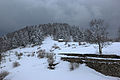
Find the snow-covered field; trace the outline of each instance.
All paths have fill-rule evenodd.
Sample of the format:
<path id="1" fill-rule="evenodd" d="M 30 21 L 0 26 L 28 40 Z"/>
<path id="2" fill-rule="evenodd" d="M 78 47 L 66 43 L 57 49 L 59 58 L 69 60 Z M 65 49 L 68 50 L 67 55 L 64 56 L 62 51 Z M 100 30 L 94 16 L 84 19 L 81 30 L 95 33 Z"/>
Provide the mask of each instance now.
<path id="1" fill-rule="evenodd" d="M 61 56 L 57 54 L 62 53 L 78 53 L 82 54 L 89 53 L 91 54 L 98 53 L 98 50 L 97 45 L 93 44 L 92 45 L 84 42 L 81 43 L 83 44 L 79 46 L 77 42 L 68 42 L 66 46 L 65 43 L 66 42 L 59 42 L 52 40 L 52 38 L 51 37 L 47 37 L 43 42 L 44 43 L 40 46 L 35 46 L 33 47 L 29 46 L 25 48 L 19 48 L 8 51 L 4 54 L 8 55 L 6 56 L 6 60 L 1 64 L 1 67 L 3 67 L 0 71 L 8 71 L 9 73 L 9 75 L 4 79 L 7 80 L 120 80 L 119 78 L 115 77 L 106 76 L 88 67 L 84 64 L 79 64 L 79 67 L 74 70 L 71 71 L 70 68 L 70 64 L 69 62 L 61 61 L 60 58 Z M 54 70 L 52 70 L 48 69 L 48 63 L 47 58 L 43 58 L 39 59 L 37 56 L 38 54 L 36 53 L 40 50 L 45 50 L 45 52 L 50 53 L 54 53 L 56 54 L 55 63 L 59 63 Z M 120 43 L 116 42 L 114 42 L 104 48 L 103 49 L 103 53 L 106 54 L 115 54 L 120 55 Z M 13 65 L 14 62 L 19 62 L 20 66 L 14 68 Z M 22 53 L 23 53 L 19 60 L 16 54 L 19 54 Z M 56 49 L 54 48 L 55 46 L 56 48 Z"/>

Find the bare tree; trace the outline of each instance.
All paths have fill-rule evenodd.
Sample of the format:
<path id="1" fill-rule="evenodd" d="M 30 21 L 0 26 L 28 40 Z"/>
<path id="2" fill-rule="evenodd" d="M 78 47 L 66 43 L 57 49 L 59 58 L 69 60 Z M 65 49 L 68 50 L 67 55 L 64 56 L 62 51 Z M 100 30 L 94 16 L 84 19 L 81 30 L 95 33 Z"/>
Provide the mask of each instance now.
<path id="1" fill-rule="evenodd" d="M 107 43 L 108 37 L 108 32 L 106 31 L 107 29 L 107 25 L 104 24 L 104 20 L 100 19 L 97 20 L 96 18 L 94 21 L 93 19 L 90 23 L 90 31 L 91 35 L 90 42 L 93 43 L 98 44 L 99 48 L 99 54 L 102 54 L 102 49 L 106 44 L 107 46 L 108 41 Z"/>

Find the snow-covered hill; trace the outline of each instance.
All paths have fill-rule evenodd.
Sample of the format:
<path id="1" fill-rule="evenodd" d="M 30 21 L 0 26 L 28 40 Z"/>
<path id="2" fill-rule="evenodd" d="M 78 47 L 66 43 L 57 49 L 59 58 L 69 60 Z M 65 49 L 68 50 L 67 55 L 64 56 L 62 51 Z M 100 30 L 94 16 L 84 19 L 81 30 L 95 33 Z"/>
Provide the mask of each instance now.
<path id="1" fill-rule="evenodd" d="M 9 75 L 4 79 L 7 80 L 119 80 L 119 78 L 114 77 L 106 76 L 88 67 L 84 64 L 79 64 L 79 67 L 74 70 L 71 71 L 70 69 L 71 65 L 69 62 L 61 61 L 60 58 L 61 56 L 57 54 L 62 53 L 78 53 L 82 54 L 88 53 L 92 54 L 94 53 L 98 53 L 97 45 L 93 44 L 92 45 L 84 42 L 83 41 L 79 47 L 79 44 L 76 42 L 68 42 L 66 46 L 65 43 L 66 42 L 61 42 L 55 41 L 51 38 L 53 37 L 48 37 L 43 41 L 41 46 L 32 46 L 28 45 L 27 47 L 23 48 L 20 47 L 6 52 L 5 54 L 6 54 L 5 60 L 3 61 L 1 65 L 2 69 L 0 71 L 8 71 L 9 73 Z M 59 63 L 60 64 L 56 65 L 54 70 L 48 69 L 48 59 L 47 57 L 43 58 L 39 58 L 38 55 L 41 50 L 48 54 L 53 53 L 55 53 L 55 63 Z M 106 54 L 115 54 L 120 55 L 120 43 L 116 42 L 112 43 L 105 48 L 103 48 L 103 53 Z M 13 64 L 14 62 L 18 62 L 20 65 L 17 66 L 19 67 L 14 67 Z"/>

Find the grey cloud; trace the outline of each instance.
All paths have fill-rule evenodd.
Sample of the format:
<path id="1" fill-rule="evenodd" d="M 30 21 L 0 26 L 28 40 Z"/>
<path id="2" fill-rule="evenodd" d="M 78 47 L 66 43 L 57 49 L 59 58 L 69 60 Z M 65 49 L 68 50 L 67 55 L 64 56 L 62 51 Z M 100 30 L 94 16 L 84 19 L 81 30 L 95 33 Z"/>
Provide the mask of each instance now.
<path id="1" fill-rule="evenodd" d="M 1 35 L 24 27 L 26 25 L 30 25 L 47 23 L 54 22 L 61 22 L 68 23 L 74 25 L 79 25 L 82 27 L 88 27 L 89 21 L 94 18 L 101 18 L 105 20 L 110 26 L 110 31 L 115 34 L 119 25 L 120 25 L 119 20 L 120 22 L 120 14 L 119 16 L 120 11 L 119 6 L 120 8 L 120 0 L 0 0 L 0 33 Z"/>

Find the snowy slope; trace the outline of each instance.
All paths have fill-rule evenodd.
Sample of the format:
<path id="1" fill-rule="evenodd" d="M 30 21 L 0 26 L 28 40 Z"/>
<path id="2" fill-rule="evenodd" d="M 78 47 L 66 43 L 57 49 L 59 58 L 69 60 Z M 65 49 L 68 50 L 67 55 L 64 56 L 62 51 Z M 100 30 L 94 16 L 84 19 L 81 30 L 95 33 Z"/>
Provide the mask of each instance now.
<path id="1" fill-rule="evenodd" d="M 67 52 L 70 53 L 92 53 L 90 54 L 95 53 L 97 52 L 97 48 L 96 45 L 94 45 L 86 44 L 85 42 L 81 43 L 85 45 L 83 45 L 79 46 L 77 42 L 69 42 L 67 43 L 71 45 L 70 46 L 69 48 L 68 45 L 63 45 L 66 43 L 62 42 L 53 41 L 51 37 L 47 37 L 43 42 L 44 43 L 40 46 L 35 46 L 33 47 L 29 46 L 25 48 L 19 48 L 12 50 L 9 51 L 4 54 L 9 55 L 6 57 L 6 61 L 1 64 L 2 68 L 3 67 L 0 71 L 4 71 L 3 70 L 10 72 L 10 74 L 4 79 L 11 80 L 120 80 L 119 78 L 114 77 L 106 76 L 100 73 L 99 73 L 92 69 L 86 66 L 84 65 L 86 64 L 80 64 L 78 68 L 72 71 L 70 71 L 70 63 L 66 62 L 60 60 L 60 56 L 56 54 L 61 53 Z M 56 66 L 55 70 L 50 70 L 48 69 L 48 65 L 47 58 L 45 58 L 39 59 L 37 56 L 37 51 L 42 50 L 40 49 L 44 50 L 43 49 L 47 52 L 55 53 L 56 55 L 56 62 L 60 63 Z M 120 49 L 119 51 L 120 45 L 120 43 L 116 43 L 118 42 L 114 43 L 113 43 L 107 47 L 103 49 L 103 53 L 112 54 L 116 54 L 120 55 Z M 15 62 L 15 61 L 19 62 L 20 66 L 13 68 L 13 62 Z M 18 58 L 15 54 L 17 53 L 23 53 L 23 54 L 19 61 Z M 51 47 L 53 46 L 57 46 L 60 48 L 55 49 Z M 33 54 L 34 52 L 34 56 L 31 56 Z M 30 56 L 28 56 L 29 54 Z"/>
<path id="2" fill-rule="evenodd" d="M 59 49 L 57 49 L 52 52 L 57 53 L 78 53 L 83 54 L 87 53 L 94 54 L 98 53 L 98 45 L 92 44 L 90 44 L 83 42 L 80 44 L 84 44 L 79 46 L 78 42 L 68 42 L 68 44 L 66 45 L 65 46 L 65 42 L 58 42 L 51 39 L 51 37 L 47 37 L 45 40 L 44 42 L 43 40 L 43 46 L 42 44 L 41 48 L 44 49 L 49 52 L 52 48 L 53 45 L 55 44 L 60 47 L 60 51 Z M 120 55 L 120 43 L 118 42 L 113 42 L 115 43 L 110 43 L 110 45 L 108 45 L 103 48 L 103 54 L 115 54 Z M 68 45 L 69 45 L 71 46 L 69 48 Z"/>
<path id="3" fill-rule="evenodd" d="M 78 53 L 83 54 L 87 53 L 94 54 L 98 53 L 98 45 L 94 44 L 90 44 L 83 42 L 81 43 L 84 45 L 80 45 L 79 47 L 78 42 L 68 42 L 66 46 L 65 43 L 66 42 L 61 42 L 55 41 L 51 38 L 53 37 L 48 37 L 42 42 L 43 44 L 41 46 L 27 47 L 23 49 L 18 48 L 10 51 L 24 52 L 29 53 L 30 53 L 34 52 L 38 50 L 38 48 L 43 49 L 45 49 L 46 52 L 50 52 L 50 50 L 54 50 L 52 51 L 57 54 L 58 53 Z M 120 43 L 118 42 L 113 42 L 115 43 L 110 43 L 110 45 L 105 46 L 103 49 L 103 54 L 115 54 L 120 55 Z M 61 49 L 53 49 L 52 46 L 53 46 L 56 45 Z M 70 45 L 70 47 L 67 46 Z"/>
<path id="4" fill-rule="evenodd" d="M 15 69 L 9 71 L 12 73 L 10 75 L 6 77 L 7 79 L 16 80 L 117 80 L 117 78 L 113 78 L 111 77 L 105 76 L 87 67 L 83 64 L 84 65 L 79 65 L 81 66 L 77 69 L 73 71 L 69 71 L 69 63 L 65 62 L 61 62 L 58 66 L 57 64 L 57 68 L 55 70 L 51 70 L 47 69 L 47 67 L 46 60 L 39 60 L 30 58 L 33 60 L 30 60 L 29 58 L 29 60 L 21 62 L 21 66 Z M 26 64 L 26 62 L 29 62 L 29 64 Z"/>

